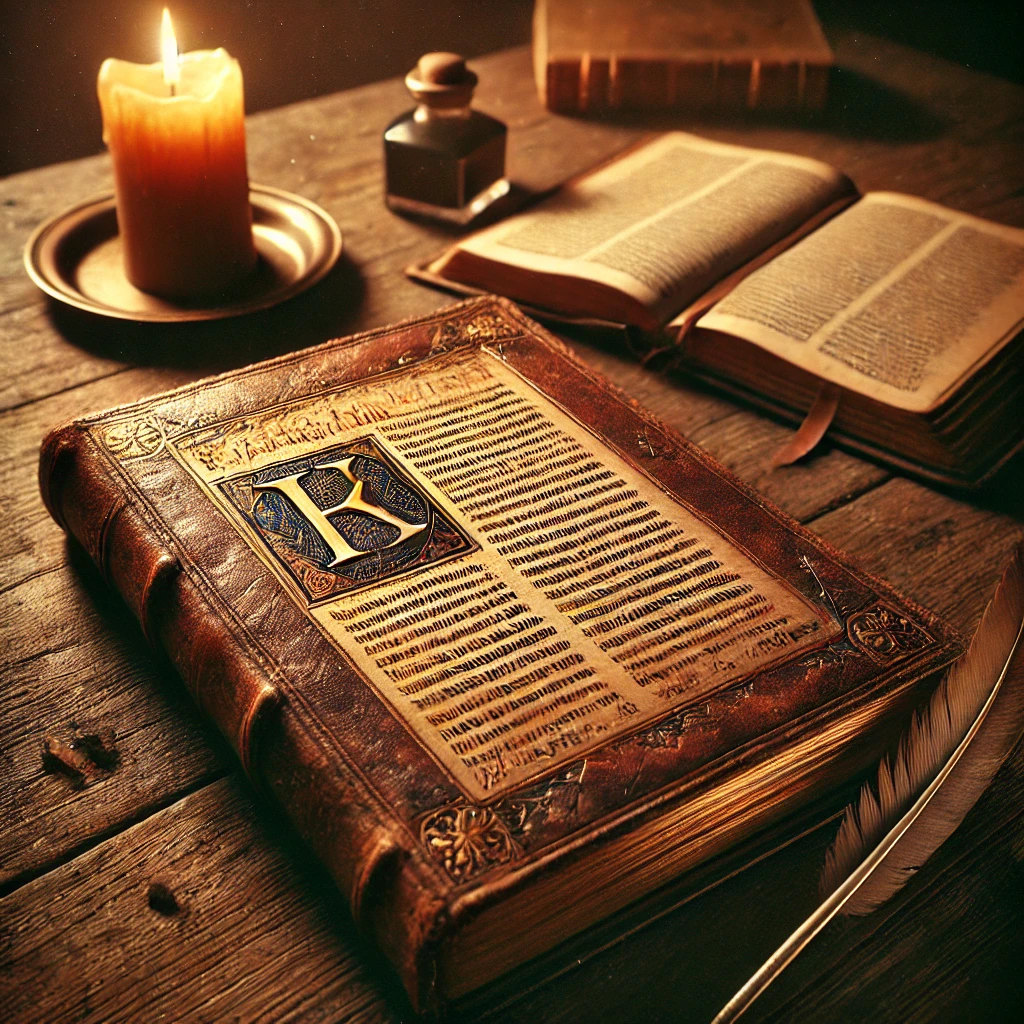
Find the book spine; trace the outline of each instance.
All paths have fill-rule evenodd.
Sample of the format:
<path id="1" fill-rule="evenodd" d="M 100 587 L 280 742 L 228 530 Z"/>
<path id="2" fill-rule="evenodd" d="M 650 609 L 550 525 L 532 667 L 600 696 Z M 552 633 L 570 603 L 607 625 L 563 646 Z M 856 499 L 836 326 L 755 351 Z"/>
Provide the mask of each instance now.
<path id="1" fill-rule="evenodd" d="M 136 617 L 148 641 L 175 666 L 197 704 L 217 725 L 238 755 L 247 774 L 259 788 L 270 792 L 327 867 L 350 904 L 355 922 L 377 941 L 422 1009 L 433 1004 L 434 959 L 440 934 L 446 925 L 444 906 L 413 845 L 362 780 L 326 751 L 303 714 L 289 706 L 273 668 L 247 647 L 181 563 L 151 510 L 135 499 L 86 424 L 76 423 L 54 430 L 44 440 L 40 456 L 39 480 L 44 504 L 57 523 L 83 546 L 109 585 L 118 591 Z"/>
<path id="2" fill-rule="evenodd" d="M 550 111 L 565 114 L 587 114 L 619 109 L 678 109 L 731 111 L 750 110 L 820 110 L 826 102 L 829 65 L 794 61 L 737 60 L 677 61 L 620 55 L 602 56 L 585 53 L 578 56 L 548 59 L 544 70 L 538 69 L 541 99 Z"/>
<path id="3" fill-rule="evenodd" d="M 237 753 L 247 773 L 253 775 L 259 723 L 280 703 L 281 693 L 261 667 L 245 657 L 231 636 L 219 630 L 196 587 L 183 575 L 180 563 L 104 464 L 104 457 L 85 426 L 75 424 L 54 431 L 43 442 L 40 460 L 40 486 L 45 506 L 61 527 L 79 541 L 110 586 L 118 591 L 138 620 L 147 639 L 155 647 L 162 648 L 179 670 L 189 691 L 205 713 L 215 720 Z"/>

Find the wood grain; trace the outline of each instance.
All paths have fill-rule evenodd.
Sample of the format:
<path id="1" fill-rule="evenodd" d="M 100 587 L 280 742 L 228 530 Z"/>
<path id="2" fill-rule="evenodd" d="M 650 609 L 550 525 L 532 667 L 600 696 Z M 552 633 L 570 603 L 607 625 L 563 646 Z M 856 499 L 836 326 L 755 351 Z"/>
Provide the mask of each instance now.
<path id="1" fill-rule="evenodd" d="M 404 1010 L 386 970 L 363 974 L 372 956 L 360 945 L 328 884 L 297 846 L 281 838 L 274 815 L 258 816 L 235 782 L 219 782 L 0 900 L 0 923 L 14 937 L 9 955 L 12 994 L 28 993 L 18 1020 L 64 1019 L 88 1001 L 84 1020 L 124 1019 L 150 988 L 172 1018 L 210 1007 L 248 1019 L 327 1019 L 398 1020 Z M 879 991 L 871 982 L 904 952 L 928 987 L 946 967 L 962 982 L 941 1002 L 919 1003 L 931 987 L 913 988 L 889 978 L 881 1020 L 901 1020 L 911 1008 L 923 1021 L 972 1002 L 977 991 L 962 980 L 974 978 L 1024 925 L 1024 906 L 1005 897 L 1019 882 L 1020 821 L 1016 811 L 1024 784 L 1024 758 L 1018 756 L 946 848 L 887 913 L 885 928 L 840 931 L 811 962 L 811 981 L 794 974 L 801 987 L 779 1019 L 869 1019 Z M 623 1020 L 704 1020 L 813 903 L 817 871 L 828 834 L 816 836 L 666 916 L 488 1015 L 488 1019 L 573 1021 L 608 1012 Z M 864 523 L 855 535 L 865 554 L 878 548 L 908 506 L 923 530 L 885 543 L 889 564 L 918 564 L 917 599 L 928 606 L 941 606 L 949 590 L 943 573 L 923 571 L 935 552 L 921 537 L 933 537 L 932 523 L 941 522 L 941 543 L 948 560 L 963 562 L 982 537 L 993 564 L 960 593 L 956 622 L 966 627 L 976 621 L 999 574 L 999 556 L 1022 531 L 1011 518 L 978 510 L 903 481 L 894 481 L 818 521 L 826 537 L 844 515 Z M 161 881 L 205 924 L 200 946 L 187 960 L 166 933 L 172 927 L 148 910 L 143 895 L 151 881 Z M 82 949 L 99 960 L 96 967 L 65 980 L 54 995 L 41 994 L 38 980 L 62 977 L 60 966 Z M 678 955 L 696 935 L 706 960 Z M 221 954 L 212 973 L 203 949 Z M 328 929 L 318 916 L 332 909 L 337 915 Z M 862 962 L 866 973 L 850 968 L 851 950 Z M 108 975 L 115 979 L 96 990 L 95 977 Z M 236 912 L 240 893 L 246 894 L 244 915 Z M 67 908 L 72 917 L 55 918 L 55 907 Z M 1008 997 L 996 974 L 999 999 Z M 317 991 L 316 1015 L 307 1001 Z M 284 920 L 297 930 L 282 934 Z M 690 993 L 680 1009 L 678 992 Z M 265 1017 L 269 1005 L 280 1018 Z"/>
<path id="2" fill-rule="evenodd" d="M 877 574 L 966 633 L 973 632 L 1009 556 L 1024 531 L 1019 503 L 1015 515 L 980 508 L 964 499 L 944 494 L 897 477 L 861 500 L 853 502 L 818 519 L 811 528 L 855 558 L 862 566 Z"/>
<path id="3" fill-rule="evenodd" d="M 398 1021 L 410 1014 L 390 975 L 358 939 L 326 876 L 236 779 L 220 779 L 232 761 L 191 711 L 181 687 L 146 650 L 127 613 L 68 547 L 36 496 L 35 465 L 39 439 L 55 423 L 222 369 L 435 308 L 451 300 L 403 279 L 400 269 L 439 250 L 452 236 L 386 213 L 381 194 L 380 131 L 408 102 L 400 82 L 390 81 L 259 115 L 248 121 L 251 178 L 314 198 L 336 217 L 346 238 L 343 262 L 322 286 L 284 306 L 237 322 L 169 329 L 76 316 L 43 300 L 21 270 L 21 246 L 35 224 L 75 200 L 111 187 L 106 156 L 43 169 L 3 180 L 0 230 L 0 483 L 0 650 L 4 668 L 0 748 L 6 785 L 0 795 L 0 929 L 0 1005 L 16 1020 L 230 1019 Z M 1024 89 L 883 40 L 850 33 L 833 39 L 839 65 L 828 110 L 811 124 L 760 119 L 706 124 L 676 118 L 637 124 L 579 121 L 548 116 L 536 102 L 526 49 L 480 59 L 479 105 L 511 125 L 511 174 L 524 191 L 541 190 L 591 165 L 651 128 L 689 128 L 716 139 L 799 152 L 829 161 L 852 175 L 861 189 L 899 189 L 1012 224 L 1024 224 L 1021 149 Z M 965 630 L 972 630 L 1022 525 L 1017 476 L 970 500 L 939 493 L 838 451 L 825 449 L 799 465 L 769 472 L 766 463 L 788 429 L 682 380 L 653 375 L 611 351 L 577 344 L 580 357 L 858 561 Z M 1019 804 L 1024 768 L 1017 758 L 950 844 L 877 924 L 837 933 L 758 1013 L 779 1019 L 955 1019 L 1018 994 L 1021 933 Z M 827 838 L 817 835 L 550 980 L 532 979 L 509 1007 L 489 1006 L 491 1020 L 705 1020 L 799 919 L 814 892 L 808 883 Z M 81 780 L 42 761 L 47 736 L 66 743 L 113 729 L 119 763 Z M 165 884 L 181 910 L 163 915 L 147 901 L 152 882 Z"/>
<path id="4" fill-rule="evenodd" d="M 373 958 L 355 936 L 346 910 L 327 877 L 286 843 L 275 843 L 273 818 L 262 823 L 244 785 L 233 779 L 210 785 L 0 901 L 0 929 L 5 945 L 5 969 L 0 976 L 0 1000 L 10 1020 L 48 1022 L 67 1020 L 101 1022 L 162 1019 L 213 1022 L 236 1020 L 271 1022 L 305 1020 L 398 1021 L 403 1012 L 391 1013 L 382 993 L 394 985 L 371 967 Z M 148 893 L 155 883 L 165 889 L 154 910 Z"/>
<path id="5" fill-rule="evenodd" d="M 17 885 L 22 879 L 142 817 L 186 792 L 224 773 L 231 762 L 229 753 L 199 718 L 177 676 L 156 661 L 127 609 L 108 594 L 102 580 L 83 554 L 73 564 L 41 574 L 9 595 L 0 614 L 0 633 L 17 654 L 7 662 L 4 687 L 5 714 L 0 719 L 0 745 L 7 784 L 0 791 L 0 893 Z M 48 741 L 72 745 L 109 731 L 117 762 L 107 769 L 103 761 L 84 778 L 51 762 L 43 754 Z"/>

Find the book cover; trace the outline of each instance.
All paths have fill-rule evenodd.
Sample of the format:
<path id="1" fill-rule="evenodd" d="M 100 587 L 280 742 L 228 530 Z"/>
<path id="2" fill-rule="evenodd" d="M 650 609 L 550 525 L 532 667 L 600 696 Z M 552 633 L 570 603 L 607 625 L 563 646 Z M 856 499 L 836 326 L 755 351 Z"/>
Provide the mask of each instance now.
<path id="1" fill-rule="evenodd" d="M 58 428 L 44 441 L 39 474 L 50 513 L 82 544 L 136 614 L 146 635 L 173 661 L 197 703 L 218 723 L 256 783 L 276 798 L 350 899 L 354 917 L 388 955 L 417 1009 L 430 1009 L 465 996 L 832 788 L 874 760 L 929 678 L 962 650 L 959 638 L 931 615 L 845 563 L 837 553 L 742 485 L 711 459 L 577 363 L 565 347 L 504 300 L 485 297 L 407 322 L 249 367 Z"/>

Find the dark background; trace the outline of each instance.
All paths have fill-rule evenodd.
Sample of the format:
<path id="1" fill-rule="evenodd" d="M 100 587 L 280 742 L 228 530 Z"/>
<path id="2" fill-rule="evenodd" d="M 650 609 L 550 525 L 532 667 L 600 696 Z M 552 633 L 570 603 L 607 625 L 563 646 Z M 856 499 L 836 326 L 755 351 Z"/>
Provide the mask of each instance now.
<path id="1" fill-rule="evenodd" d="M 169 0 L 181 50 L 223 46 L 240 60 L 245 78 L 247 109 L 252 112 L 406 73 L 423 51 L 452 48 L 470 56 L 529 41 L 532 0 Z M 0 175 L 101 151 L 101 125 L 94 85 L 99 66 L 107 55 L 147 63 L 158 59 L 161 0 L 0 0 Z M 817 0 L 815 6 L 826 28 L 852 28 L 891 39 L 1018 82 L 1024 81 L 1023 2 L 948 0 L 897 3 L 878 0 Z"/>

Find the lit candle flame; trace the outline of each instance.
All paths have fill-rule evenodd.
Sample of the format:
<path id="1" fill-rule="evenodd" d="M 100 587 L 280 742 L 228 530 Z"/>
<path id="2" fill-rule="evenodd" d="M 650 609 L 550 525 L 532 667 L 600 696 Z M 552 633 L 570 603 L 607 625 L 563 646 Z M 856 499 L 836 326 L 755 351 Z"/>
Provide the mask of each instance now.
<path id="1" fill-rule="evenodd" d="M 163 10 L 161 36 L 161 45 L 164 81 L 171 89 L 173 95 L 175 88 L 180 80 L 180 74 L 177 45 L 172 26 L 169 10 L 165 6 Z"/>

